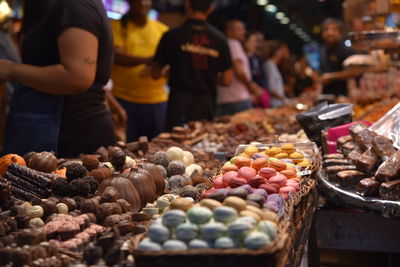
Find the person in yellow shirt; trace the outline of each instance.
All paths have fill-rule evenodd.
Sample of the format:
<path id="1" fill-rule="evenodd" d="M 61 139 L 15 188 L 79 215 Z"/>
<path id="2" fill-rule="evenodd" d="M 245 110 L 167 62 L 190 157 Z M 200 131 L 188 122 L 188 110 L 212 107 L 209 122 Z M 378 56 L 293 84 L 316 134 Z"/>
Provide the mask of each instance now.
<path id="1" fill-rule="evenodd" d="M 114 83 L 113 94 L 125 109 L 128 115 L 127 136 L 127 142 L 136 141 L 141 136 L 146 136 L 151 139 L 163 131 L 168 97 L 165 87 L 167 82 L 165 78 L 158 80 L 153 80 L 150 74 L 150 65 L 162 35 L 168 30 L 168 27 L 160 22 L 147 18 L 152 4 L 152 0 L 129 0 L 130 8 L 127 14 L 123 16 L 121 20 L 111 22 L 114 37 L 115 55 L 115 60 L 111 76 Z"/>

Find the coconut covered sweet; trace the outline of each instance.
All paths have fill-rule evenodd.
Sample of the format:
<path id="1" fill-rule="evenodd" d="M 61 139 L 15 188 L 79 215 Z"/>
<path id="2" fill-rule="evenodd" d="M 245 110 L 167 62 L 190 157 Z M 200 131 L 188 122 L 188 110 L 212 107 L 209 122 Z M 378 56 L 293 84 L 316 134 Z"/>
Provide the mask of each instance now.
<path id="1" fill-rule="evenodd" d="M 154 153 L 153 162 L 154 164 L 164 166 L 162 167 L 167 168 L 169 163 L 171 162 L 171 159 L 167 153 L 162 151 L 161 151 Z"/>
<path id="2" fill-rule="evenodd" d="M 182 162 L 178 160 L 175 160 L 170 162 L 167 168 L 167 176 L 170 177 L 176 175 L 183 175 L 185 172 L 185 167 Z"/>

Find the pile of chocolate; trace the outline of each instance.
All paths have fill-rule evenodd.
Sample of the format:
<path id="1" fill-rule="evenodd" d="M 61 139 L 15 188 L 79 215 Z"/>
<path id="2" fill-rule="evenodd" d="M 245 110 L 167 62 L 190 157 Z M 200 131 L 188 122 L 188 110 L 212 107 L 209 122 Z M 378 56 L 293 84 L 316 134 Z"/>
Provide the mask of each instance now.
<path id="1" fill-rule="evenodd" d="M 370 131 L 364 124 L 355 124 L 350 129 L 350 135 L 341 137 L 337 141 L 337 150 L 343 152 L 335 154 L 328 154 L 324 156 L 324 170 L 329 180 L 342 187 L 356 187 L 357 193 L 363 196 L 373 196 L 388 200 L 400 200 L 400 152 L 395 149 L 391 140 L 383 136 Z"/>

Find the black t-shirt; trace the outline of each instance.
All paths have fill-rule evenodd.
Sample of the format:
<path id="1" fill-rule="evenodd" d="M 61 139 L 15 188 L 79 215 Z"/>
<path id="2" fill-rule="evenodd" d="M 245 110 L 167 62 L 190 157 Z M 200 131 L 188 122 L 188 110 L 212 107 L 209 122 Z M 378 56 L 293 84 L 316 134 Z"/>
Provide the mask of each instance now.
<path id="1" fill-rule="evenodd" d="M 46 17 L 24 37 L 22 48 L 22 57 L 23 63 L 38 66 L 47 66 L 60 64 L 60 59 L 57 41 L 59 36 L 66 28 L 73 27 L 80 28 L 89 32 L 96 36 L 99 42 L 96 74 L 94 83 L 89 89 L 82 93 L 74 95 L 65 96 L 64 100 L 62 118 L 62 123 L 66 124 L 70 122 L 80 121 L 92 118 L 104 114 L 108 112 L 104 102 L 104 93 L 102 88 L 109 79 L 111 70 L 113 53 L 113 45 L 112 34 L 108 19 L 103 5 L 100 0 L 58 0 L 54 7 L 51 9 Z"/>
<path id="2" fill-rule="evenodd" d="M 229 48 L 226 40 L 223 34 L 206 22 L 199 20 L 188 20 L 185 24 L 164 34 L 159 45 L 155 56 L 154 61 L 162 66 L 170 65 L 170 71 L 169 84 L 172 92 L 184 91 L 196 95 L 202 95 L 207 94 L 216 95 L 217 77 L 218 73 L 226 71 L 232 67 L 232 63 Z"/>
<path id="3" fill-rule="evenodd" d="M 332 47 L 328 47 L 324 46 L 321 50 L 321 73 L 325 73 L 341 71 L 343 70 L 343 61 L 350 56 L 355 54 L 355 51 L 350 48 L 345 46 L 342 41 Z M 347 85 L 346 81 L 335 81 L 324 85 L 323 92 L 325 94 L 333 94 L 338 96 L 341 95 L 347 96 L 348 92 Z"/>

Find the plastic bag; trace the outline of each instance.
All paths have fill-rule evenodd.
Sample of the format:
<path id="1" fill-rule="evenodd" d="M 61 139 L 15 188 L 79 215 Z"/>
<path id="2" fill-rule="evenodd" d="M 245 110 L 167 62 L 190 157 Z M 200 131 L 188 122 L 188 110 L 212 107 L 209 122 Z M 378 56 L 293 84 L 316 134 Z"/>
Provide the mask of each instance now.
<path id="1" fill-rule="evenodd" d="M 369 128 L 370 130 L 375 132 L 380 135 L 382 135 L 392 140 L 395 148 L 400 149 L 400 103 L 387 113 L 379 120 Z"/>
<path id="2" fill-rule="evenodd" d="M 309 139 L 315 142 L 321 147 L 321 137 L 322 131 L 333 127 L 349 123 L 352 121 L 352 116 L 353 104 L 337 104 L 327 105 L 327 103 L 322 103 L 317 106 L 309 111 L 302 113 L 298 114 L 296 118 L 299 123 L 303 128 Z"/>

